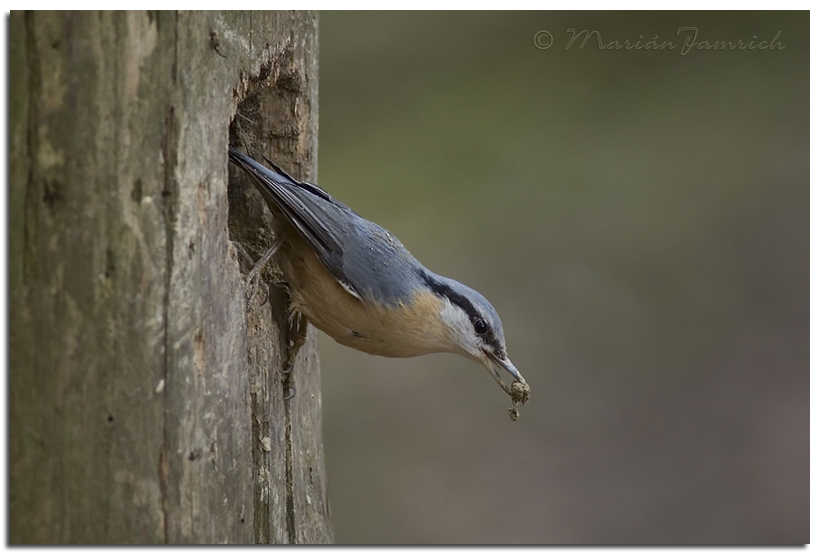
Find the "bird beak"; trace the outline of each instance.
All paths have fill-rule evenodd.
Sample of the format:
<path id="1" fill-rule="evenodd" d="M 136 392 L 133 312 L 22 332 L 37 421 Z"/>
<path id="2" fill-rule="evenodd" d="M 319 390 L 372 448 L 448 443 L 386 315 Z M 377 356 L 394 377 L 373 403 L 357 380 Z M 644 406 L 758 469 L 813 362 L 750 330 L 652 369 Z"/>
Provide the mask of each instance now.
<path id="1" fill-rule="evenodd" d="M 500 378 L 495 370 L 495 368 L 501 369 L 511 374 L 516 381 L 525 384 L 526 382 L 521 374 L 505 354 L 504 353 L 501 357 L 494 352 L 487 350 L 483 350 L 489 361 L 488 368 L 494 373 L 498 380 Z"/>

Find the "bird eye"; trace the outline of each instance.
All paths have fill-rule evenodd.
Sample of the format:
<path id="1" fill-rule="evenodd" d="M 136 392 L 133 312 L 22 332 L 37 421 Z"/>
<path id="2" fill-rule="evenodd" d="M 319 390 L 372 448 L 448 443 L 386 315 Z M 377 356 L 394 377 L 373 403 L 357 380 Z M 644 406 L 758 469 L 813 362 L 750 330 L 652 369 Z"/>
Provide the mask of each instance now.
<path id="1" fill-rule="evenodd" d="M 487 324 L 485 320 L 481 318 L 474 321 L 474 329 L 477 334 L 482 335 L 487 332 L 488 328 Z"/>

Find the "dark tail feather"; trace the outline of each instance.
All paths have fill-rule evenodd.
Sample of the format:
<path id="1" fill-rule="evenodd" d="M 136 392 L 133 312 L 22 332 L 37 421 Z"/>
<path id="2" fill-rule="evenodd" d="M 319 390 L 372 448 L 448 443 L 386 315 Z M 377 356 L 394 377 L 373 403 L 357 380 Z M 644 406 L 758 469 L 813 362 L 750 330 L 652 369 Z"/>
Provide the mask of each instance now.
<path id="1" fill-rule="evenodd" d="M 229 160 L 249 174 L 257 188 L 271 209 L 275 208 L 285 216 L 291 223 L 317 250 L 332 251 L 338 250 L 337 243 L 327 226 L 300 197 L 299 190 L 307 189 L 306 184 L 300 183 L 296 181 L 286 173 L 273 164 L 275 169 L 269 169 L 242 153 L 233 148 L 229 148 Z"/>
<path id="2" fill-rule="evenodd" d="M 282 182 L 292 185 L 298 186 L 300 183 L 294 179 L 287 173 L 265 156 L 263 156 L 272 169 L 266 168 L 248 156 L 229 146 L 229 160 L 244 169 L 249 170 L 253 173 L 261 172 L 265 176 L 270 178 L 274 174 L 282 177 Z"/>

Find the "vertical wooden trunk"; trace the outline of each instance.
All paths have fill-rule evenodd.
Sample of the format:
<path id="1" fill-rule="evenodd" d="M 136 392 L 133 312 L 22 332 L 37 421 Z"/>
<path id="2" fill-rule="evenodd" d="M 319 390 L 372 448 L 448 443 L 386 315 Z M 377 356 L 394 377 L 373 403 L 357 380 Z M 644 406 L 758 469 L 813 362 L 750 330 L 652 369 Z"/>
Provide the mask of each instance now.
<path id="1" fill-rule="evenodd" d="M 321 437 L 319 370 L 313 329 L 292 376 L 280 374 L 287 346 L 286 292 L 273 287 L 266 304 L 264 290 L 246 311 L 244 278 L 232 239 L 257 252 L 249 230 L 257 231 L 257 242 L 265 238 L 263 212 L 252 195 L 232 195 L 229 208 L 227 149 L 230 123 L 240 103 L 253 97 L 268 128 L 261 144 L 302 177 L 315 178 L 317 145 L 318 20 L 315 13 L 54 13 L 12 13 L 10 23 L 10 186 L 9 203 L 10 371 L 10 543 L 162 543 L 243 542 L 314 543 L 331 541 Z M 297 394 L 287 401 L 290 386 Z"/>

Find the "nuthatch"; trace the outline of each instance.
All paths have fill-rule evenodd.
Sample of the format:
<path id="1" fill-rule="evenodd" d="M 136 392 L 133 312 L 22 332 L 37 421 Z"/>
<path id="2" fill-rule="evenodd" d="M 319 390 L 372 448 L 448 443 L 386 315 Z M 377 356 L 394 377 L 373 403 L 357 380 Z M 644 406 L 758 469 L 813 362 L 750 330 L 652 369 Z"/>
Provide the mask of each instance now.
<path id="1" fill-rule="evenodd" d="M 266 158 L 271 170 L 231 147 L 228 159 L 249 174 L 275 217 L 277 223 L 275 244 L 262 259 L 264 263 L 275 255 L 291 291 L 291 313 L 299 314 L 339 343 L 370 354 L 391 357 L 409 357 L 438 352 L 452 352 L 479 361 L 513 399 L 514 404 L 524 404 L 530 389 L 507 355 L 501 320 L 492 306 L 481 294 L 458 282 L 429 271 L 388 231 L 359 215 L 316 185 L 297 181 Z M 510 373 L 516 382 L 510 389 L 499 375 L 499 369 Z"/>

